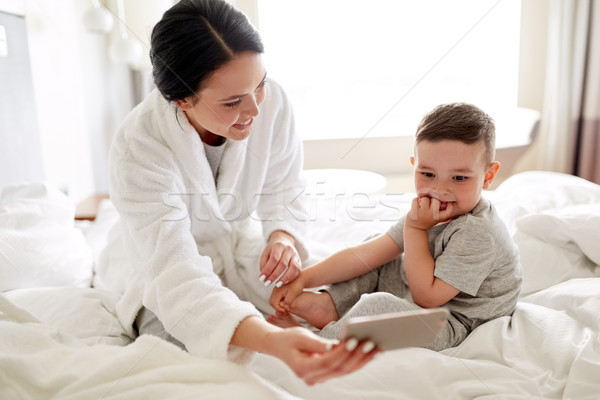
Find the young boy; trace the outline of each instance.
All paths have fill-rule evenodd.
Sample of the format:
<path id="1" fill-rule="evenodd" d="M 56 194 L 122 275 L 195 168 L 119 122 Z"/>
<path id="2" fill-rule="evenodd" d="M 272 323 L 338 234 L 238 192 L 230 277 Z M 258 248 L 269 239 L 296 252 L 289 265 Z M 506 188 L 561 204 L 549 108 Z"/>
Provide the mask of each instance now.
<path id="1" fill-rule="evenodd" d="M 351 248 L 345 249 L 302 271 L 298 278 L 284 286 L 273 290 L 270 303 L 277 312 L 268 319 L 274 324 L 286 326 L 298 323 L 290 314 L 300 317 L 320 330 L 324 337 L 336 338 L 345 322 L 350 317 L 411 310 L 419 308 L 446 307 L 451 313 L 450 319 L 429 349 L 440 350 L 460 344 L 473 329 L 489 320 L 511 314 L 517 302 L 522 281 L 522 274 L 517 247 L 512 241 L 504 224 L 489 201 L 481 197 L 482 190 L 490 186 L 500 166 L 495 160 L 495 128 L 493 120 L 477 107 L 462 102 L 438 106 L 424 117 L 417 129 L 414 153 L 410 160 L 414 167 L 415 190 L 417 194 L 407 215 L 385 233 Z M 327 284 L 333 284 L 318 292 L 303 290 Z"/>

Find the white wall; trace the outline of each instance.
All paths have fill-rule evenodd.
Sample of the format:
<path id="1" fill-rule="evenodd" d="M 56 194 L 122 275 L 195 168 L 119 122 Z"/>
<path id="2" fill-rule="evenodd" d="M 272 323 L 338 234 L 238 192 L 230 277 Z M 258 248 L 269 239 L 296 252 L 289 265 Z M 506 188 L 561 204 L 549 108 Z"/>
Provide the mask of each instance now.
<path id="1" fill-rule="evenodd" d="M 83 25 L 83 14 L 93 5 L 90 0 L 58 0 L 46 1 L 0 0 L 0 9 L 24 16 L 26 21 L 32 74 L 37 111 L 45 178 L 49 182 L 65 190 L 74 201 L 78 202 L 94 192 L 106 192 L 108 188 L 107 170 L 106 166 L 109 146 L 118 127 L 130 109 L 134 107 L 131 70 L 126 66 L 111 62 L 108 55 L 111 36 L 87 31 Z M 112 0 L 105 4 L 116 13 L 116 0 Z M 142 6 L 138 0 L 137 7 Z"/>
<path id="2" fill-rule="evenodd" d="M 105 36 L 90 33 L 85 30 L 82 23 L 82 15 L 92 3 L 87 0 L 36 1 L 13 0 L 0 0 L 0 9 L 24 16 L 26 21 L 34 94 L 34 100 L 37 111 L 45 180 L 66 191 L 76 203 L 95 191 L 107 189 L 105 165 L 110 132 L 114 131 L 132 105 L 130 74 L 126 67 L 109 64 L 107 57 L 107 40 Z"/>
<path id="3" fill-rule="evenodd" d="M 389 182 L 388 189 L 405 191 L 412 190 L 412 167 L 407 159 L 411 155 L 414 141 L 411 135 L 397 137 L 332 140 L 317 140 L 305 141 L 305 168 L 350 168 L 370 170 L 387 176 Z M 522 0 L 522 14 L 520 46 L 519 83 L 517 105 L 520 107 L 535 110 L 541 113 L 543 107 L 547 48 L 548 10 L 547 0 Z M 501 148 L 497 152 L 497 158 L 503 165 L 495 183 L 495 186 L 512 174 L 528 170 L 538 169 L 538 156 L 537 141 L 526 150 Z M 510 131 L 521 131 L 525 137 L 533 126 L 530 113 L 524 112 L 523 118 L 511 115 L 494 115 L 499 130 L 505 127 Z M 513 125 L 517 118 L 522 119 L 522 126 L 517 127 Z M 501 147 L 506 147 L 509 143 L 496 143 Z M 521 138 L 515 138 L 515 144 L 519 144 Z M 519 157 L 516 162 L 514 157 L 518 154 Z M 520 115 L 522 111 L 515 111 Z"/>
<path id="4" fill-rule="evenodd" d="M 543 108 L 546 71 L 548 24 L 548 0 L 522 0 L 522 15 L 519 79 L 518 106 L 534 109 L 542 113 Z M 519 172 L 538 169 L 539 149 L 538 144 L 542 142 L 538 139 L 515 166 L 514 171 Z"/>
<path id="5" fill-rule="evenodd" d="M 83 83 L 80 46 L 77 39 L 79 33 L 78 26 L 72 22 L 76 19 L 76 10 L 72 2 L 56 2 L 52 4 L 41 2 L 26 2 L 25 16 L 28 34 L 31 65 L 35 97 L 46 180 L 66 190 L 77 199 L 94 188 L 91 158 L 91 150 Z"/>
<path id="6" fill-rule="evenodd" d="M 408 160 L 413 148 L 413 139 L 411 135 L 402 137 L 376 138 L 328 140 L 305 140 L 305 168 L 350 168 L 370 170 L 384 175 L 394 184 L 402 185 L 402 190 L 412 190 L 412 168 Z M 547 36 L 547 12 L 548 6 L 546 0 L 522 0 L 522 15 L 519 75 L 518 106 L 535 110 L 541 112 L 543 106 Z M 506 178 L 508 173 L 514 173 L 537 168 L 537 154 L 535 145 L 528 148 L 516 164 L 506 148 L 498 151 L 497 155 L 501 162 L 505 161 L 500 178 Z M 229 0 L 237 7 L 246 13 L 255 25 L 259 24 L 256 9 L 256 0 Z M 499 125 L 508 125 L 498 120 Z"/>
<path id="7" fill-rule="evenodd" d="M 46 178 L 50 182 L 69 191 L 75 202 L 92 193 L 106 191 L 108 187 L 106 165 L 108 148 L 117 128 L 133 104 L 130 69 L 113 63 L 107 57 L 110 37 L 87 32 L 82 25 L 83 12 L 92 5 L 90 0 L 58 0 L 46 1 L 0 0 L 0 9 L 22 10 L 27 22 L 33 79 Z M 410 171 L 410 165 L 405 161 L 412 148 L 411 138 L 405 143 L 384 143 L 378 138 L 368 138 L 363 141 L 320 143 L 314 141 L 306 143 L 307 167 L 349 167 L 374 170 L 387 175 L 390 164 L 380 165 L 382 160 L 392 158 L 395 171 Z M 521 51 L 519 106 L 542 110 L 546 35 L 546 0 L 523 0 L 523 19 Z M 516 165 L 516 170 L 535 169 L 536 151 L 531 151 Z M 231 0 L 235 4 L 250 14 L 251 20 L 257 16 L 254 0 Z M 148 5 L 147 0 L 126 0 L 126 13 L 133 15 L 132 8 Z M 356 147 L 345 157 L 335 157 L 343 161 L 343 165 L 329 165 L 332 152 L 345 154 L 352 146 Z M 139 36 L 147 39 L 151 24 L 135 21 L 132 25 L 141 26 Z M 407 149 L 407 154 L 388 155 L 389 149 Z M 154 0 L 165 10 L 173 0 Z M 106 5 L 116 12 L 116 0 L 107 0 Z M 162 11 L 150 13 L 156 20 Z M 403 139 L 388 138 L 393 142 Z"/>

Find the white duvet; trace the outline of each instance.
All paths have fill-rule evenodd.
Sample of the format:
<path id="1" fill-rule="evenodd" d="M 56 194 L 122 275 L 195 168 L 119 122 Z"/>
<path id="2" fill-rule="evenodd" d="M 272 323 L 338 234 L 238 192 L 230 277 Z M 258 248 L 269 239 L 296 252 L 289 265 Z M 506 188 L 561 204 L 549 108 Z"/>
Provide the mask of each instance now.
<path id="1" fill-rule="evenodd" d="M 230 362 L 195 358 L 166 342 L 151 336 L 143 336 L 127 346 L 100 344 L 91 345 L 63 331 L 75 329 L 66 325 L 62 329 L 43 323 L 0 296 L 0 399 L 184 399 L 188 398 L 217 399 L 286 399 L 290 398 L 319 399 L 598 399 L 600 390 L 600 278 L 587 278 L 568 281 L 522 299 L 512 318 L 504 317 L 483 325 L 473 332 L 459 347 L 438 353 L 429 350 L 413 348 L 382 353 L 372 363 L 354 374 L 312 387 L 307 386 L 278 360 L 268 356 L 259 356 L 249 370 Z"/>
<path id="2" fill-rule="evenodd" d="M 199 359 L 156 337 L 143 336 L 128 346 L 97 344 L 89 347 L 82 341 L 50 325 L 38 323 L 35 317 L 11 303 L 4 297 L 0 295 L 0 399 L 128 399 L 258 399 L 276 399 L 295 398 L 264 381 L 247 369 L 227 361 Z"/>
<path id="3" fill-rule="evenodd" d="M 519 303 L 512 318 L 504 317 L 485 324 L 478 328 L 458 347 L 438 353 L 429 350 L 413 348 L 382 353 L 371 363 L 357 373 L 313 387 L 307 387 L 274 359 L 260 355 L 253 367 L 263 376 L 302 398 L 311 399 L 563 399 L 600 399 L 600 293 L 600 279 L 592 278 L 566 282 L 526 298 Z"/>
<path id="4" fill-rule="evenodd" d="M 161 340 L 151 337 L 135 338 L 131 329 L 120 325 L 113 311 L 118 294 L 87 288 L 65 287 L 23 288 L 6 292 L 0 298 L 0 399 L 184 399 L 188 398 L 217 399 L 439 399 L 600 399 L 600 215 L 600 186 L 566 175 L 547 173 L 527 173 L 512 177 L 488 195 L 497 207 L 520 249 L 525 275 L 523 295 L 512 317 L 503 317 L 480 326 L 460 346 L 437 353 L 429 350 L 413 348 L 382 353 L 373 362 L 354 374 L 311 387 L 305 385 L 279 360 L 261 354 L 248 369 L 229 362 L 196 358 Z M 364 239 L 367 235 L 382 231 L 406 211 L 411 195 L 372 198 L 334 206 L 323 199 L 314 215 L 313 228 L 316 253 L 322 255 Z M 85 233 L 93 248 L 103 243 L 91 226 Z M 97 226 L 104 230 L 108 222 L 100 219 Z"/>

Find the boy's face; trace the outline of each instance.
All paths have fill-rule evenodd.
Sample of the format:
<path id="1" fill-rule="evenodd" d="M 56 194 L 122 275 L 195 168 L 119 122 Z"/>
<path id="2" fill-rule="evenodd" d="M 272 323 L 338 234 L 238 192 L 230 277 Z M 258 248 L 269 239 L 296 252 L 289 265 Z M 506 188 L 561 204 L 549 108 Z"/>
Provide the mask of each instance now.
<path id="1" fill-rule="evenodd" d="M 440 210 L 445 210 L 449 202 L 454 204 L 453 217 L 465 214 L 471 211 L 479 201 L 482 189 L 489 188 L 499 168 L 499 163 L 495 162 L 489 165 L 485 159 L 485 145 L 483 141 L 471 144 L 466 144 L 456 140 L 445 140 L 437 142 L 422 141 L 416 145 L 415 155 L 410 159 L 415 168 L 415 189 L 418 196 L 434 198 L 440 200 Z"/>

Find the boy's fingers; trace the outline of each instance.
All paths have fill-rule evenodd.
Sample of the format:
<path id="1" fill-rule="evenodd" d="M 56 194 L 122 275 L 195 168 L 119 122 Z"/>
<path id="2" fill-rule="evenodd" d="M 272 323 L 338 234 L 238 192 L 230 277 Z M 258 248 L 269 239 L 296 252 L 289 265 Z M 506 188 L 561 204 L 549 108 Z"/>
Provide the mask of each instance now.
<path id="1" fill-rule="evenodd" d="M 291 306 L 296 297 L 297 296 L 288 291 L 282 300 L 283 306 L 283 308 L 287 311 L 291 310 Z"/>
<path id="2" fill-rule="evenodd" d="M 443 211 L 440 214 L 440 220 L 443 221 L 447 220 L 451 218 L 453 213 L 454 205 L 453 203 L 447 203 L 447 208 Z"/>
<path id="3" fill-rule="evenodd" d="M 289 314 L 285 311 L 275 310 L 275 312 L 274 316 L 280 318 L 287 316 Z"/>
<path id="4" fill-rule="evenodd" d="M 434 221 L 439 221 L 440 219 L 440 212 L 439 210 L 440 206 L 440 202 L 438 199 L 434 198 L 431 199 L 431 204 L 430 208 L 431 208 Z"/>
<path id="5" fill-rule="evenodd" d="M 285 291 L 277 290 L 279 289 L 274 289 L 269 299 L 269 303 L 275 310 L 279 310 L 283 311 L 284 309 L 282 305 L 284 297 L 286 293 Z"/>

